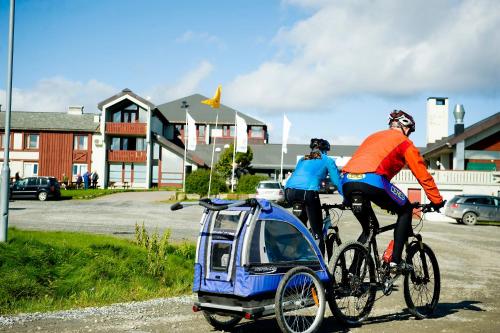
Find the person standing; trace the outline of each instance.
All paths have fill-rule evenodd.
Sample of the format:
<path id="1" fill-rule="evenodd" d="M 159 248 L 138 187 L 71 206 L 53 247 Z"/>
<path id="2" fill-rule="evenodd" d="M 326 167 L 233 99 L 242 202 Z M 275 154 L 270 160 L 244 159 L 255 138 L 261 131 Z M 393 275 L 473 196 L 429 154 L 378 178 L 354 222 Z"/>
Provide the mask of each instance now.
<path id="1" fill-rule="evenodd" d="M 89 187 L 90 181 L 90 175 L 88 171 L 86 171 L 83 176 L 84 188 L 86 191 Z"/>
<path id="2" fill-rule="evenodd" d="M 21 178 L 18 171 L 17 173 L 16 171 L 15 176 L 15 180 L 16 182 L 20 180 Z"/>
<path id="3" fill-rule="evenodd" d="M 99 178 L 99 176 L 96 170 L 95 169 L 91 175 L 92 188 L 96 189 L 97 187 L 97 182 Z"/>

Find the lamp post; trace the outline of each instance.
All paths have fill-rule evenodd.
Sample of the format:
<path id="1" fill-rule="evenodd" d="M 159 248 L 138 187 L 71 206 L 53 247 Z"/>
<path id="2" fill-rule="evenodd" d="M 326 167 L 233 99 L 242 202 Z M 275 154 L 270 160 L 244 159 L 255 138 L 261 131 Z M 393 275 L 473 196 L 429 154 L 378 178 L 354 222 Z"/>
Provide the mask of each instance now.
<path id="1" fill-rule="evenodd" d="M 5 133 L 4 150 L 4 156 L 2 169 L 1 186 L 0 196 L 1 198 L 1 215 L 0 238 L 0 242 L 7 242 L 8 225 L 9 203 L 9 190 L 10 176 L 9 157 L 10 135 L 10 119 L 12 95 L 12 79 L 13 57 L 14 25 L 15 0 L 11 0 L 10 3 L 9 31 L 8 50 L 7 80 L 6 95 Z"/>

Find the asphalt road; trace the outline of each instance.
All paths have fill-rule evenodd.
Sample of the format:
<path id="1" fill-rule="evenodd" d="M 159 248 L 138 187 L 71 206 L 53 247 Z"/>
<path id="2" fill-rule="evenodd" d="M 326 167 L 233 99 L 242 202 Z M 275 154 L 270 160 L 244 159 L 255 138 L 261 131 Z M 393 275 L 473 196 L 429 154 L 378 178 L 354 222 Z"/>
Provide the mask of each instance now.
<path id="1" fill-rule="evenodd" d="M 388 297 L 382 297 L 376 302 L 370 317 L 363 326 L 349 329 L 353 332 L 401 332 L 407 330 L 412 332 L 500 332 L 500 227 L 491 225 L 477 225 L 472 227 L 446 222 L 425 222 L 421 232 L 425 241 L 435 251 L 441 270 L 441 297 L 435 318 L 418 321 L 411 318 L 405 309 L 401 280 L 398 284 L 399 288 Z M 65 201 L 57 202 L 15 201 L 10 204 L 10 226 L 26 229 L 49 230 L 74 230 L 131 237 L 136 223 L 144 222 L 147 228 L 172 229 L 172 240 L 195 240 L 199 227 L 200 207 L 191 207 L 171 213 L 168 204 L 159 202 L 171 195 L 167 192 L 147 192 L 143 193 L 124 193 L 88 201 Z M 175 299 L 141 303 L 137 306 L 119 305 L 118 313 L 108 311 L 108 306 L 90 311 L 82 310 L 71 316 L 64 312 L 40 316 L 18 316 L 4 319 L 12 324 L 0 326 L 0 331 L 21 332 L 205 332 L 213 331 L 200 313 L 192 313 L 191 308 L 192 297 L 179 301 Z M 237 327 L 239 332 L 279 332 L 273 316 L 254 322 L 244 322 Z M 360 231 L 360 226 L 351 214 L 346 212 L 339 222 L 342 240 L 355 239 Z M 327 310 L 322 332 L 345 332 L 350 330 L 339 325 Z M 393 216 L 378 214 L 382 225 L 395 221 Z M 379 237 L 380 248 L 385 247 L 392 234 L 384 234 Z M 323 201 L 339 201 L 336 196 L 322 196 Z"/>

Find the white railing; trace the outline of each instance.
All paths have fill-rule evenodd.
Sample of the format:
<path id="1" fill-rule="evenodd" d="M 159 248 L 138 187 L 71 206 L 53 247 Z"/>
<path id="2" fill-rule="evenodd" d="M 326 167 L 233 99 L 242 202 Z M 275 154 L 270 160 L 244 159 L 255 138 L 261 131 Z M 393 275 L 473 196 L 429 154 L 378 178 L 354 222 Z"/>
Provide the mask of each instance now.
<path id="1" fill-rule="evenodd" d="M 500 182 L 500 172 L 496 171 L 468 171 L 438 170 L 429 170 L 434 179 L 437 184 L 450 184 L 448 185 L 457 184 L 480 185 L 498 185 Z M 413 175 L 410 170 L 401 170 L 391 181 L 395 183 L 417 183 L 416 179 Z"/>

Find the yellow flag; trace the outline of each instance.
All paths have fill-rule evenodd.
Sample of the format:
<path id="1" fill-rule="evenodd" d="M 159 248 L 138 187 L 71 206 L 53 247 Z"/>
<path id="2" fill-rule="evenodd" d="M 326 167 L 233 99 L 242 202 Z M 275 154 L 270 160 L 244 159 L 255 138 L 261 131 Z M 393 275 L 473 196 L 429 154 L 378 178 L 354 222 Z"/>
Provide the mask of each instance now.
<path id="1" fill-rule="evenodd" d="M 220 107 L 221 91 L 221 85 L 219 85 L 215 93 L 214 97 L 210 99 L 202 100 L 201 103 L 209 105 L 213 108 L 218 108 Z"/>

